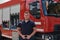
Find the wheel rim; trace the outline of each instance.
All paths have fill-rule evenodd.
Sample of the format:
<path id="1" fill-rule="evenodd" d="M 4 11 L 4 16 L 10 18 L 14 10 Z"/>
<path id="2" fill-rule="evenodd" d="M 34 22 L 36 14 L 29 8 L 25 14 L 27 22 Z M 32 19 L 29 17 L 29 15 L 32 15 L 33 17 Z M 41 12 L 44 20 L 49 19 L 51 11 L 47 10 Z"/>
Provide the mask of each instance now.
<path id="1" fill-rule="evenodd" d="M 45 35 L 45 40 L 53 40 L 53 35 Z"/>

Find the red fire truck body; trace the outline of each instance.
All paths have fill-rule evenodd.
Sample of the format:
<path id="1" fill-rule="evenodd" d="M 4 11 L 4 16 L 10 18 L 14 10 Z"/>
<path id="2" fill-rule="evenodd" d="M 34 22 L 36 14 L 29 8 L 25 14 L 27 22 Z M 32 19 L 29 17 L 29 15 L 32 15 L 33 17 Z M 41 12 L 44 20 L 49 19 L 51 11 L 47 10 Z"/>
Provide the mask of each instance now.
<path id="1" fill-rule="evenodd" d="M 15 5 L 19 5 L 20 6 L 19 10 L 20 9 L 19 11 L 21 11 L 17 13 L 19 13 L 19 20 L 24 20 L 24 13 L 25 11 L 29 11 L 30 13 L 30 19 L 35 22 L 36 26 L 37 30 L 36 28 L 37 32 L 39 32 L 39 34 L 43 36 L 42 37 L 43 40 L 45 37 L 44 38 L 43 35 L 45 36 L 45 34 L 46 32 L 49 36 L 50 34 L 51 33 L 55 31 L 59 31 L 60 25 L 60 17 L 58 16 L 56 16 L 52 15 L 54 16 L 48 15 L 47 16 L 47 12 L 45 2 L 47 1 L 43 0 L 12 0 L 3 4 L 0 4 L 0 9 L 2 9 L 2 14 L 4 10 L 4 8 L 9 7 L 10 7 L 10 13 L 15 13 L 15 12 L 11 12 L 11 9 L 13 11 L 13 8 L 11 6 Z M 12 38 L 12 32 L 15 31 L 17 30 L 13 30 L 9 29 L 10 30 L 5 29 L 7 30 L 3 29 L 2 24 L 0 27 L 1 28 L 2 36 L 10 38 Z M 52 37 L 50 36 L 46 37 L 48 38 L 50 40 L 49 37 L 51 37 L 51 40 L 52 40 Z M 57 2 L 59 2 L 59 0 L 54 0 Z M 10 20 L 11 19 L 7 20 L 10 21 Z M 42 34 L 40 34 L 41 32 Z M 17 8 L 18 10 L 18 7 Z M 17 10 L 16 9 L 16 11 L 17 11 Z M 7 16 L 7 15 L 6 14 L 6 16 Z M 2 22 L 3 22 L 3 21 L 2 20 Z"/>

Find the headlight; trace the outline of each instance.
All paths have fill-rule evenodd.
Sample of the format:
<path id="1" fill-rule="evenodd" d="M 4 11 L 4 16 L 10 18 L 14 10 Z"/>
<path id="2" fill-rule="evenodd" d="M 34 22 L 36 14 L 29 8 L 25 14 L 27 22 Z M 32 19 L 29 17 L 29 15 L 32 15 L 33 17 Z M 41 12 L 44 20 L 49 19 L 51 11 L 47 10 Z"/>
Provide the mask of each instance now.
<path id="1" fill-rule="evenodd" d="M 36 25 L 41 25 L 41 22 L 35 22 Z"/>

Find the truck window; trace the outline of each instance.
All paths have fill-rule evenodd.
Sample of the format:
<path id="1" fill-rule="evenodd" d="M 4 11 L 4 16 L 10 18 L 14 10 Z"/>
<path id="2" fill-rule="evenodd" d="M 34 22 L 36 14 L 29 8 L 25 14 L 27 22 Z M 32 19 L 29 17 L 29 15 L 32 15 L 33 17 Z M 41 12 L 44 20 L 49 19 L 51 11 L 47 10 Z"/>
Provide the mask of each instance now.
<path id="1" fill-rule="evenodd" d="M 19 18 L 20 10 L 20 4 L 16 4 L 16 5 L 11 6 L 11 10 L 10 19 L 10 29 L 12 30 L 16 29 L 19 22 Z"/>
<path id="2" fill-rule="evenodd" d="M 31 2 L 29 5 L 31 15 L 35 17 L 37 19 L 41 18 L 40 17 L 40 5 L 39 1 L 34 1 L 36 2 Z"/>
<path id="3" fill-rule="evenodd" d="M 0 9 L 0 25 L 2 25 L 2 9 Z"/>
<path id="4" fill-rule="evenodd" d="M 8 7 L 2 9 L 2 25 L 4 29 L 16 29 L 19 22 L 19 18 L 20 8 L 20 4 L 18 4 Z"/>
<path id="5" fill-rule="evenodd" d="M 55 2 L 48 4 L 48 10 L 47 11 L 48 15 L 56 16 L 60 16 L 60 3 L 53 3 Z"/>
<path id="6" fill-rule="evenodd" d="M 19 22 L 19 13 L 14 13 L 16 14 L 12 13 L 14 14 L 10 14 L 10 28 L 12 29 L 16 29 Z"/>
<path id="7" fill-rule="evenodd" d="M 9 21 L 3 21 L 3 26 L 4 30 L 5 28 L 9 28 Z"/>
<path id="8" fill-rule="evenodd" d="M 9 29 L 9 27 L 10 17 L 9 13 L 10 15 L 10 10 L 9 12 L 10 8 L 11 7 L 5 7 L 7 8 L 3 8 L 2 11 L 2 25 L 4 29 Z"/>

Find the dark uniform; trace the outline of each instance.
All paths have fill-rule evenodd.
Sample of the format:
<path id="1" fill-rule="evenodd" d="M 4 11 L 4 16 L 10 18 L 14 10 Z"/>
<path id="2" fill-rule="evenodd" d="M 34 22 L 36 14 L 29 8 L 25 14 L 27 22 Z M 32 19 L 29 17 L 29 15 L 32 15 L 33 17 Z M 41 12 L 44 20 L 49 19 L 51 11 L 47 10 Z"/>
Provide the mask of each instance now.
<path id="1" fill-rule="evenodd" d="M 28 22 L 23 21 L 22 23 L 19 23 L 17 27 L 20 27 L 21 29 L 21 33 L 24 35 L 30 35 L 33 31 L 33 27 L 35 27 L 35 23 L 29 20 Z M 32 38 L 28 40 L 34 40 L 34 37 L 30 37 Z M 20 40 L 24 40 L 21 38 L 20 36 Z"/>

